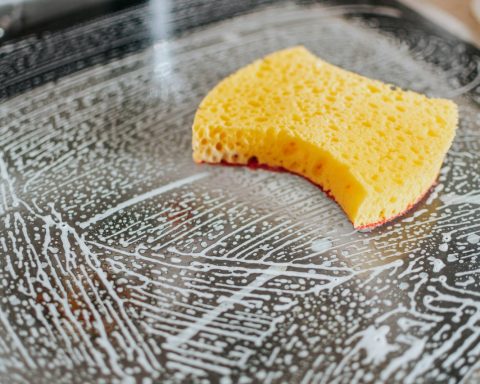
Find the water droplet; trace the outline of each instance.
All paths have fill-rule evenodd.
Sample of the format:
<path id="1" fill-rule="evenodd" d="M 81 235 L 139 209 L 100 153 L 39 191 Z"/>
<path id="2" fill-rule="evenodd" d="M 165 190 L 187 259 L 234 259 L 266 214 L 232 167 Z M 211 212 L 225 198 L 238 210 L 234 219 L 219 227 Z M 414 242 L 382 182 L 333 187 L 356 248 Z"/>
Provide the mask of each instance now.
<path id="1" fill-rule="evenodd" d="M 313 241 L 311 247 L 314 252 L 317 252 L 321 253 L 325 252 L 331 248 L 332 247 L 332 243 L 330 239 L 327 238 L 323 238 L 318 240 Z"/>
<path id="2" fill-rule="evenodd" d="M 471 244 L 477 244 L 480 240 L 480 236 L 476 234 L 469 234 L 467 237 L 467 241 Z"/>

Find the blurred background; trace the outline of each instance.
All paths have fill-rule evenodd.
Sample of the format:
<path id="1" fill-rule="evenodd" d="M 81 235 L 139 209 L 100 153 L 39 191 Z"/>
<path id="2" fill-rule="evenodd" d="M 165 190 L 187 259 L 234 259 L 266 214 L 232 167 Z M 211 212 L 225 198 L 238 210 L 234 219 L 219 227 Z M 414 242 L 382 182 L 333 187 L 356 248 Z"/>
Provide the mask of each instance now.
<path id="1" fill-rule="evenodd" d="M 79 1 L 61 0 L 0 0 L 0 42 L 35 32 L 63 28 L 69 25 L 96 17 L 128 7 L 147 2 L 147 0 L 83 0 Z M 480 0 L 399 0 L 415 9 L 422 14 L 456 35 L 476 45 L 480 45 Z M 168 9 L 169 3 L 175 0 L 150 0 L 149 2 L 161 8 Z M 197 0 L 189 3 L 205 3 L 209 0 Z M 256 2 L 253 0 L 245 0 L 246 3 Z M 351 0 L 345 3 L 355 3 L 355 0 Z M 269 2 L 264 0 L 258 2 Z"/>
<path id="2" fill-rule="evenodd" d="M 63 28 L 69 25 L 123 9 L 127 7 L 147 2 L 140 0 L 0 0 L 0 35 L 4 40 L 39 31 L 41 30 Z M 154 0 L 153 2 L 161 3 L 171 1 L 169 0 Z"/>

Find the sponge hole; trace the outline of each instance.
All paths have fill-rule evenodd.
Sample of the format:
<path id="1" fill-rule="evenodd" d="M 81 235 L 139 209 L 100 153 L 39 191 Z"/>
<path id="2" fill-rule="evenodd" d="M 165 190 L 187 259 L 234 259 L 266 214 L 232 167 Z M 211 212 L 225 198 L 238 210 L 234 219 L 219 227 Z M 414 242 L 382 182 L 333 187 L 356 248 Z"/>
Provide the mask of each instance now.
<path id="1" fill-rule="evenodd" d="M 316 175 L 320 175 L 323 171 L 323 164 L 322 162 L 318 162 L 314 165 L 313 172 Z"/>
<path id="2" fill-rule="evenodd" d="M 329 96 L 328 97 L 327 95 L 326 100 L 332 103 L 334 103 L 336 101 L 336 97 L 332 95 Z"/>

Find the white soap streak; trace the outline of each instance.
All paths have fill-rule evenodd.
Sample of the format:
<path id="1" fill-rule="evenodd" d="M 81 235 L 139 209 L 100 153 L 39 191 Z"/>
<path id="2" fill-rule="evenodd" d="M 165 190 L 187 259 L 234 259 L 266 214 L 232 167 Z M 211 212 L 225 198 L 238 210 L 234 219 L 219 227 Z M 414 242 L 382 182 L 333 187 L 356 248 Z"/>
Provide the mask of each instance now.
<path id="1" fill-rule="evenodd" d="M 175 353 L 186 357 L 187 356 L 198 361 L 203 361 L 201 362 L 210 361 L 216 365 L 221 367 L 224 366 L 232 366 L 230 367 L 238 366 L 238 361 L 232 360 L 224 357 L 218 354 L 213 354 L 203 349 L 199 351 L 192 348 L 181 348 L 181 346 L 172 346 L 170 345 L 168 349 Z M 188 340 L 189 344 L 192 340 Z"/>
<path id="2" fill-rule="evenodd" d="M 374 272 L 369 276 L 369 278 L 360 283 L 359 286 L 361 288 L 363 287 L 373 280 L 386 270 L 392 268 L 396 269 L 402 266 L 404 263 L 402 259 L 396 259 L 391 262 L 384 264 L 386 265 L 377 266 L 363 270 L 366 271 L 370 271 Z"/>
<path id="3" fill-rule="evenodd" d="M 197 214 L 190 218 L 175 225 L 171 229 L 155 238 L 154 238 L 153 242 L 159 242 L 159 245 L 153 248 L 155 250 L 162 249 L 167 247 L 171 244 L 175 243 L 189 234 L 195 232 L 199 230 L 210 223 L 214 222 L 222 217 L 224 217 L 224 213 L 221 213 L 215 216 L 211 217 L 204 221 L 199 225 L 182 232 L 183 231 L 178 231 L 178 235 L 168 241 L 164 242 L 159 241 L 164 238 L 170 234 L 176 232 L 176 230 L 190 223 L 195 222 L 199 218 L 204 216 L 208 216 L 208 214 L 217 210 L 221 207 L 228 204 L 229 201 L 225 201 L 221 203 L 216 205 L 206 210 L 203 210 Z M 164 226 L 169 223 L 161 225 Z"/>
<path id="4" fill-rule="evenodd" d="M 163 297 L 138 288 L 133 288 L 131 301 L 138 305 L 151 309 L 149 310 L 155 309 L 155 312 L 161 312 L 163 308 L 183 308 L 195 312 L 197 317 L 201 314 L 208 312 L 215 307 L 211 305 L 207 306 L 198 301 L 196 301 L 191 304 L 184 303 L 173 298 L 172 301 L 164 302 Z M 238 309 L 233 313 L 224 313 L 223 317 L 218 319 L 218 321 L 222 320 L 222 324 L 230 324 L 232 319 L 234 321 L 239 320 L 248 322 L 250 326 L 254 327 L 253 331 L 255 332 L 265 326 L 271 325 L 272 321 L 271 315 L 269 316 L 258 314 L 252 312 L 248 313 Z M 155 305 L 149 305 L 145 303 L 146 299 L 155 299 Z M 195 344 L 194 340 L 189 340 L 190 344 Z M 176 316 L 183 316 L 177 312 L 175 312 Z M 177 329 L 173 329 L 174 332 L 178 331 Z M 169 311 L 169 313 L 174 313 L 173 311 Z M 140 301 L 136 300 L 137 297 Z"/>
<path id="5" fill-rule="evenodd" d="M 231 258 L 223 256 L 214 256 L 208 255 L 203 252 L 195 253 L 187 253 L 181 252 L 173 247 L 169 247 L 168 251 L 184 257 L 187 256 L 192 259 L 200 259 L 201 262 L 192 261 L 188 265 L 182 264 L 177 265 L 160 259 L 164 255 L 160 254 L 152 253 L 150 257 L 142 255 L 138 252 L 130 252 L 103 244 L 98 242 L 88 241 L 88 243 L 103 249 L 114 252 L 117 255 L 131 256 L 152 263 L 156 263 L 165 266 L 204 272 L 207 271 L 230 271 L 233 276 L 238 269 L 239 272 L 264 273 L 267 268 L 293 268 L 305 270 L 321 270 L 327 272 L 343 272 L 349 274 L 355 273 L 352 268 L 331 266 L 332 267 L 325 267 L 321 265 L 310 263 L 306 264 L 298 263 L 294 261 L 284 262 L 272 262 L 260 260 L 232 260 Z M 291 271 L 287 271 L 289 276 L 308 277 L 313 277 L 317 276 L 321 278 L 328 275 L 309 272 Z M 221 265 L 207 262 L 201 259 L 207 259 L 211 261 L 220 261 L 235 262 L 236 265 Z M 403 265 L 400 259 L 386 265 L 385 268 Z M 252 265 L 257 267 L 252 269 Z"/>
<path id="6" fill-rule="evenodd" d="M 471 244 L 476 244 L 480 242 L 480 236 L 478 234 L 474 233 L 469 233 L 466 240 Z"/>
<path id="7" fill-rule="evenodd" d="M 163 186 L 150 191 L 123 202 L 114 207 L 111 208 L 102 213 L 98 214 L 86 221 L 79 224 L 80 228 L 85 228 L 114 214 L 133 205 L 134 205 L 164 193 L 183 186 L 204 178 L 208 176 L 208 173 L 204 172 L 187 177 L 170 183 Z"/>
<path id="8" fill-rule="evenodd" d="M 232 309 L 235 304 L 241 302 L 243 298 L 244 298 L 257 289 L 261 287 L 270 280 L 282 274 L 286 268 L 278 267 L 274 266 L 267 269 L 251 283 L 238 291 L 229 297 L 221 297 L 218 299 L 219 305 L 204 315 L 196 322 L 178 334 L 169 337 L 164 345 L 165 348 L 174 348 L 188 341 L 205 328 L 214 320 L 227 311 Z"/>
<path id="9" fill-rule="evenodd" d="M 252 249 L 258 249 L 259 245 L 259 240 L 264 241 L 276 237 L 286 224 L 289 224 L 293 221 L 286 219 L 285 221 L 273 226 L 265 231 L 261 231 L 258 235 L 254 236 L 247 240 L 243 242 L 238 246 L 226 252 L 224 256 L 229 257 L 227 256 L 232 255 L 232 259 L 239 260 L 241 255 L 245 254 L 245 257 L 248 257 L 248 251 Z M 296 226 L 293 224 L 286 228 L 290 228 Z"/>
<path id="10" fill-rule="evenodd" d="M 28 191 L 30 185 L 47 172 L 59 165 L 63 165 L 74 160 L 76 153 L 74 152 L 67 152 L 54 161 L 48 165 L 37 171 L 30 177 L 28 179 L 23 186 L 23 191 L 24 193 Z"/>
<path id="11" fill-rule="evenodd" d="M 472 192 L 468 193 L 464 195 L 460 195 L 452 193 L 450 194 L 442 195 L 439 197 L 442 202 L 446 205 L 467 204 L 469 204 L 480 205 L 480 194 L 475 194 L 473 190 Z"/>
<path id="12" fill-rule="evenodd" d="M 6 315 L 0 307 L 0 321 L 4 326 L 7 332 L 7 335 L 11 338 L 13 347 L 18 350 L 18 351 L 24 360 L 27 365 L 29 369 L 36 369 L 37 367 L 35 363 L 29 354 L 27 350 L 17 335 L 15 331 L 10 324 Z"/>
<path id="13" fill-rule="evenodd" d="M 222 381 L 226 383 L 230 383 L 231 381 L 228 376 L 230 375 L 232 369 L 213 363 L 208 363 L 202 360 L 189 357 L 175 353 L 170 352 L 168 355 L 169 359 L 174 360 L 180 363 L 199 368 L 204 370 L 208 370 L 223 375 Z"/>
<path id="14" fill-rule="evenodd" d="M 6 271 L 10 274 L 13 279 L 15 279 L 18 277 L 14 267 L 13 265 L 12 258 L 10 254 L 10 252 L 8 252 L 7 245 L 5 240 L 2 236 L 2 238 L 0 238 L 0 243 L 4 252 L 5 258 L 5 267 Z M 9 219 L 7 215 L 7 217 L 3 219 L 6 221 Z"/>
<path id="15" fill-rule="evenodd" d="M 437 300 L 452 303 L 457 303 L 462 304 L 460 308 L 452 309 L 455 314 L 461 314 L 461 309 L 468 306 L 475 308 L 475 312 L 468 318 L 467 322 L 461 325 L 451 337 L 443 342 L 438 348 L 427 354 L 424 353 L 420 359 L 419 358 L 410 373 L 405 377 L 404 382 L 408 384 L 417 382 L 419 377 L 432 367 L 434 362 L 441 356 L 445 354 L 450 355 L 442 364 L 447 367 L 459 359 L 463 348 L 468 348 L 469 344 L 475 341 L 480 335 L 480 330 L 477 325 L 480 320 L 480 304 L 472 299 L 453 295 L 445 292 L 441 292 L 434 288 L 430 290 L 436 295 Z M 457 348 L 456 344 L 462 338 L 463 334 L 467 330 L 473 332 L 463 343 L 463 347 Z M 466 292 L 449 286 L 443 281 L 442 288 L 449 291 L 466 293 Z M 433 311 L 441 311 L 441 308 L 428 304 L 427 308 Z M 441 282 L 444 280 L 438 280 Z"/>
<path id="16" fill-rule="evenodd" d="M 318 252 L 318 254 L 322 254 L 332 248 L 332 243 L 330 239 L 326 238 L 324 238 L 317 240 L 313 241 L 311 247 L 313 252 Z"/>
<path id="17" fill-rule="evenodd" d="M 138 221 L 134 221 L 133 223 L 122 228 L 115 232 L 113 232 L 107 236 L 102 237 L 102 240 L 107 240 L 111 238 L 117 237 L 123 233 L 127 232 L 134 227 L 140 225 L 145 222 L 151 219 L 153 219 L 159 216 L 167 213 L 171 211 L 171 207 L 170 206 L 154 214 L 144 218 Z M 158 226 L 158 227 L 149 228 L 148 231 L 151 232 L 162 226 Z M 165 223 L 161 225 L 166 225 L 166 223 Z"/>
<path id="18" fill-rule="evenodd" d="M 157 259 L 135 254 L 135 257 L 146 261 L 183 269 L 201 272 L 209 271 L 213 275 L 217 275 L 216 271 L 220 272 L 223 271 L 227 272 L 233 277 L 237 275 L 242 276 L 257 274 L 263 274 L 267 269 L 260 267 L 278 268 L 285 269 L 283 276 L 293 278 L 301 278 L 314 280 L 318 280 L 314 286 L 308 290 L 304 291 L 298 291 L 294 289 L 278 288 L 263 288 L 262 291 L 277 294 L 281 292 L 296 295 L 303 296 L 309 293 L 318 293 L 325 290 L 330 290 L 352 279 L 356 275 L 368 271 L 373 270 L 376 276 L 388 268 L 396 268 L 402 265 L 401 259 L 382 266 L 363 270 L 354 271 L 354 269 L 333 267 L 323 267 L 311 264 L 279 263 L 268 263 L 260 261 L 244 261 L 248 264 L 258 265 L 259 268 L 232 266 L 228 266 L 206 263 L 177 266 L 170 263 L 166 263 Z M 178 287 L 175 283 L 166 281 L 162 283 L 157 280 L 151 282 L 151 284 L 156 285 L 166 286 L 181 293 L 187 292 L 191 293 L 195 293 L 200 296 L 211 297 L 213 294 L 207 294 L 199 289 L 209 290 L 216 292 L 221 290 L 210 285 L 188 284 L 182 288 Z M 144 277 L 122 266 L 121 271 L 126 274 L 140 278 Z M 230 285 L 217 284 L 216 287 L 224 287 L 224 290 L 233 290 L 237 287 Z M 300 268 L 305 271 L 287 270 L 288 267 Z M 120 255 L 122 252 L 113 248 L 104 246 L 105 249 L 114 250 Z M 109 261 L 113 268 L 118 269 L 118 264 Z M 336 275 L 327 273 L 343 272 L 345 275 Z M 218 257 L 217 260 L 229 260 L 231 259 Z M 218 273 L 218 276 L 225 276 L 225 273 Z M 122 254 L 130 255 L 127 252 Z M 154 269 L 151 273 L 155 273 Z M 159 274 L 157 278 L 161 278 Z"/>
<path id="19" fill-rule="evenodd" d="M 12 200 L 12 204 L 14 208 L 18 206 L 18 199 L 17 199 L 14 187 L 14 180 L 8 171 L 7 166 L 4 160 L 4 155 L 0 151 L 0 175 L 1 179 L 5 182 L 8 189 L 8 194 Z M 5 193 L 2 193 L 2 198 L 4 201 L 4 205 L 3 209 L 5 212 L 8 208 L 7 197 L 7 192 L 4 188 L 2 183 L 2 191 L 5 191 Z"/>
<path id="20" fill-rule="evenodd" d="M 292 231 L 292 233 L 282 237 L 279 241 L 280 243 L 267 252 L 263 258 L 263 259 L 268 258 L 281 249 L 284 249 L 289 246 L 293 244 L 292 249 L 297 248 L 293 245 L 297 243 L 299 247 L 305 248 L 303 240 L 307 238 L 312 236 L 314 237 L 318 236 L 318 222 L 313 222 L 302 226 L 302 234 L 297 231 Z M 319 212 L 314 212 L 310 215 L 302 218 L 307 220 L 312 217 L 321 217 L 327 220 L 336 216 L 337 212 L 335 212 L 331 215 L 327 216 L 325 211 L 328 211 L 331 207 L 327 210 Z M 313 257 L 324 253 L 324 250 L 323 252 L 311 254 L 307 252 L 305 258 Z M 298 221 L 296 224 L 289 227 L 290 228 L 300 227 Z M 301 260 L 300 258 L 296 258 L 297 261 Z M 287 240 L 290 236 L 291 240 Z M 332 244 L 330 244 L 330 248 L 332 248 Z M 272 245 L 276 243 L 273 241 Z"/>
<path id="21" fill-rule="evenodd" d="M 88 334 L 73 312 L 68 299 L 68 294 L 59 280 L 57 274 L 52 271 L 51 273 L 57 281 L 56 287 L 52 286 L 48 277 L 43 269 L 39 267 L 40 276 L 45 276 L 41 281 L 46 286 L 49 293 L 56 302 L 61 305 L 63 314 L 74 328 L 74 332 L 78 333 L 95 360 L 97 366 L 106 374 L 111 373 L 102 355 L 92 343 Z M 47 227 L 53 227 L 64 231 L 64 230 L 68 231 L 68 227 L 63 223 L 59 223 L 51 216 L 41 216 L 37 214 L 23 202 L 22 202 L 32 213 L 43 219 Z M 55 311 L 51 315 L 56 317 L 58 311 L 55 306 L 50 305 L 49 307 L 50 311 Z M 125 377 L 124 373 L 120 370 L 114 371 L 120 377 Z M 88 305 L 89 302 L 88 295 L 83 295 L 83 298 Z M 111 356 L 110 359 L 111 368 L 115 368 Z M 63 296 L 58 295 L 58 291 L 63 292 Z M 60 322 L 58 322 L 54 325 L 60 326 Z M 62 334 L 64 330 L 57 330 Z M 112 351 L 107 349 L 107 354 Z M 81 282 L 76 286 L 81 286 Z M 76 280 L 74 275 L 71 277 Z M 116 351 L 114 356 L 117 356 Z"/>
<path id="22" fill-rule="evenodd" d="M 456 288 L 452 286 L 447 285 L 444 278 L 442 277 L 438 277 L 440 278 L 436 278 L 432 279 L 432 282 L 438 282 L 442 285 L 443 289 L 445 289 L 451 292 L 457 293 L 458 297 L 453 296 L 451 295 L 447 295 L 446 298 L 448 298 L 454 301 L 455 302 L 459 301 L 463 303 L 465 303 L 470 302 L 468 301 L 473 299 L 469 297 L 467 301 L 462 301 L 462 295 L 469 294 L 467 295 L 472 296 L 475 298 L 480 299 L 480 292 L 476 291 L 462 289 Z M 438 292 L 437 288 L 433 286 L 430 290 L 433 292 Z"/>
<path id="23" fill-rule="evenodd" d="M 216 240 L 215 243 L 214 243 L 203 250 L 203 253 L 207 254 L 210 250 L 212 250 L 217 247 L 222 246 L 227 239 L 231 238 L 245 230 L 245 229 L 250 227 L 255 224 L 259 223 L 265 220 L 266 220 L 274 215 L 273 213 L 269 213 L 252 220 L 248 221 L 233 231 Z"/>
<path id="24" fill-rule="evenodd" d="M 52 204 L 50 204 L 53 214 L 42 216 L 38 214 L 22 200 L 22 203 L 30 212 L 44 221 L 47 227 L 57 228 L 62 234 L 66 232 L 69 236 L 61 236 L 62 242 L 66 251 L 70 252 L 69 240 L 72 236 L 76 244 L 81 250 L 87 265 L 98 277 L 109 294 L 110 299 L 112 299 L 117 306 L 116 310 L 112 308 L 109 300 L 104 302 L 116 323 L 120 328 L 122 334 L 136 352 L 138 362 L 148 373 L 160 368 L 154 356 L 133 324 L 131 320 L 124 311 L 123 304 L 102 269 L 96 255 L 92 253 L 81 236 L 73 228 L 63 221 L 59 213 L 55 211 Z M 111 344 L 101 318 L 89 298 L 87 292 L 83 289 L 82 282 L 78 282 L 77 287 L 80 291 L 85 302 L 90 307 L 90 312 L 95 318 L 94 325 L 100 336 L 96 341 L 108 355 L 109 366 L 117 376 L 127 380 L 130 376 L 126 374 L 119 362 L 120 358 L 116 350 Z M 93 355 L 97 364 L 105 374 L 110 370 L 98 350 L 90 343 L 90 339 L 72 312 L 66 296 L 58 297 L 56 290 L 50 287 L 49 291 L 57 301 L 63 305 L 64 313 L 82 337 L 84 342 L 89 345 L 89 350 Z M 74 257 L 71 262 L 76 262 Z M 55 311 L 55 306 L 50 308 Z M 48 282 L 48 278 L 43 281 Z"/>
<path id="25" fill-rule="evenodd" d="M 181 326 L 188 326 L 198 320 L 198 315 L 190 315 L 173 310 L 176 305 L 169 306 L 172 308 L 170 309 L 163 308 L 157 305 L 156 306 L 137 300 L 131 300 L 130 302 L 138 306 L 138 307 L 147 309 L 150 312 L 143 312 L 153 318 L 155 318 L 160 321 L 170 322 L 174 325 Z M 251 338 L 253 341 L 257 337 L 255 334 L 261 335 L 261 330 L 250 327 L 242 326 L 231 324 L 225 321 L 220 321 L 222 318 L 217 318 L 211 321 L 211 325 L 215 327 L 215 331 L 227 330 L 226 334 L 233 329 L 242 332 L 249 332 L 253 334 Z M 168 317 L 163 318 L 162 315 L 173 315 L 170 321 Z"/>
<path id="26" fill-rule="evenodd" d="M 73 234 L 76 239 L 78 244 L 86 257 L 87 263 L 94 270 L 109 294 L 109 296 L 116 305 L 117 309 L 110 308 L 110 312 L 117 322 L 125 337 L 137 352 L 137 361 L 145 368 L 147 372 L 152 372 L 160 367 L 154 355 L 150 350 L 139 331 L 125 311 L 124 303 L 119 297 L 112 284 L 108 279 L 104 270 L 100 268 L 100 264 L 95 254 L 87 246 L 84 239 L 79 236 L 74 230 Z M 106 306 L 111 306 L 110 301 L 105 301 Z M 113 346 L 111 351 L 114 351 Z M 94 263 L 90 262 L 91 259 Z"/>
<path id="27" fill-rule="evenodd" d="M 304 239 L 309 237 L 310 235 L 318 233 L 318 224 L 317 222 L 301 225 L 296 219 L 292 224 L 285 226 L 287 224 L 291 223 L 291 219 L 287 219 L 278 226 L 275 226 L 270 230 L 263 232 L 253 239 L 249 239 L 248 243 L 254 243 L 235 254 L 235 260 L 247 259 L 252 254 L 247 251 L 258 248 L 260 244 L 272 245 L 272 248 L 262 256 L 262 260 L 269 258 L 276 252 L 287 247 L 289 244 L 298 243 L 302 244 Z M 318 217 L 322 214 L 317 212 L 313 212 L 308 215 L 304 215 L 302 218 L 302 222 L 306 222 L 313 217 Z M 321 218 L 327 220 L 331 217 L 335 216 L 335 212 L 332 216 L 324 216 Z M 276 237 L 280 238 L 278 241 L 278 245 L 274 246 Z M 253 241 L 257 239 L 261 239 L 261 241 L 256 243 Z M 309 254 L 306 258 L 315 256 L 317 255 Z M 300 200 L 293 203 L 292 205 L 304 201 Z M 302 227 L 302 232 L 297 231 Z M 325 211 L 327 211 L 332 207 L 328 207 Z M 290 240 L 285 240 L 291 237 L 293 238 Z M 314 229 L 307 230 L 312 227 Z M 290 234 L 288 230 L 292 230 Z M 286 231 L 287 235 L 283 235 Z M 239 256 L 243 254 L 243 258 Z M 269 234 L 268 237 L 264 235 Z M 229 254 L 226 252 L 225 256 Z"/>
<path id="28" fill-rule="evenodd" d="M 405 367 L 409 364 L 417 360 L 421 355 L 425 347 L 426 339 L 416 339 L 412 337 L 409 338 L 405 337 L 405 340 L 398 340 L 403 341 L 411 346 L 399 356 L 397 356 L 393 359 L 389 360 L 388 365 L 380 372 L 380 377 L 383 381 L 387 381 L 397 370 Z"/>
<path id="29" fill-rule="evenodd" d="M 7 199 L 5 187 L 3 183 L 1 184 L 0 185 L 0 196 L 3 201 L 2 202 L 0 205 L 0 215 L 2 215 L 6 212 L 8 208 L 8 204 Z"/>
<path id="30" fill-rule="evenodd" d="M 183 364 L 183 362 L 169 361 L 166 363 L 166 367 L 170 369 L 176 370 L 180 372 L 184 372 L 187 375 L 194 375 L 198 377 L 203 377 L 207 375 L 207 374 L 203 366 L 200 368 L 195 368 L 191 365 L 187 365 Z M 228 371 L 227 369 L 226 374 L 230 373 L 229 369 Z"/>
<path id="31" fill-rule="evenodd" d="M 366 355 L 364 362 L 368 364 L 378 365 L 387 359 L 389 353 L 397 351 L 399 347 L 388 342 L 387 337 L 390 329 L 387 325 L 383 325 L 377 328 L 375 326 L 371 325 L 364 330 L 357 332 L 345 342 L 348 344 L 354 344 L 354 346 L 345 350 L 343 359 L 337 364 L 331 375 L 325 375 L 321 383 L 337 383 L 343 380 L 341 374 L 344 368 L 349 364 L 351 359 L 355 356 L 357 356 L 360 351 L 364 351 Z"/>
<path id="32" fill-rule="evenodd" d="M 441 271 L 446 265 L 445 264 L 441 259 L 435 258 L 432 263 L 433 263 L 433 272 L 437 273 Z"/>

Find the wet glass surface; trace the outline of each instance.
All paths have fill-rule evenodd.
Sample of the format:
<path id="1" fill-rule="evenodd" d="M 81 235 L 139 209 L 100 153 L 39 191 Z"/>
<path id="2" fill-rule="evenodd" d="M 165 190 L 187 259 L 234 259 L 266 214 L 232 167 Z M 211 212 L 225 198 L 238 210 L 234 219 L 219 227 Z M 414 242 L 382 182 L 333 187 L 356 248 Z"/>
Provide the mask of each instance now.
<path id="1" fill-rule="evenodd" d="M 195 13 L 181 1 L 162 8 L 147 4 L 45 37 L 33 37 L 1 46 L 0 167 L 0 376 L 4 382 L 90 382 L 100 379 L 117 382 L 135 382 L 149 377 L 160 382 L 287 382 L 292 383 L 459 382 L 474 371 L 479 359 L 480 319 L 480 199 L 478 105 L 478 51 L 433 27 L 396 3 L 279 3 L 239 9 L 220 1 L 215 12 L 198 2 Z M 190 129 L 195 109 L 206 92 L 230 72 L 270 52 L 301 43 L 327 61 L 362 74 L 432 95 L 453 98 L 460 106 L 461 125 L 433 192 L 406 216 L 370 232 L 355 232 L 341 210 L 318 189 L 297 176 L 247 168 L 195 165 L 191 159 Z"/>

